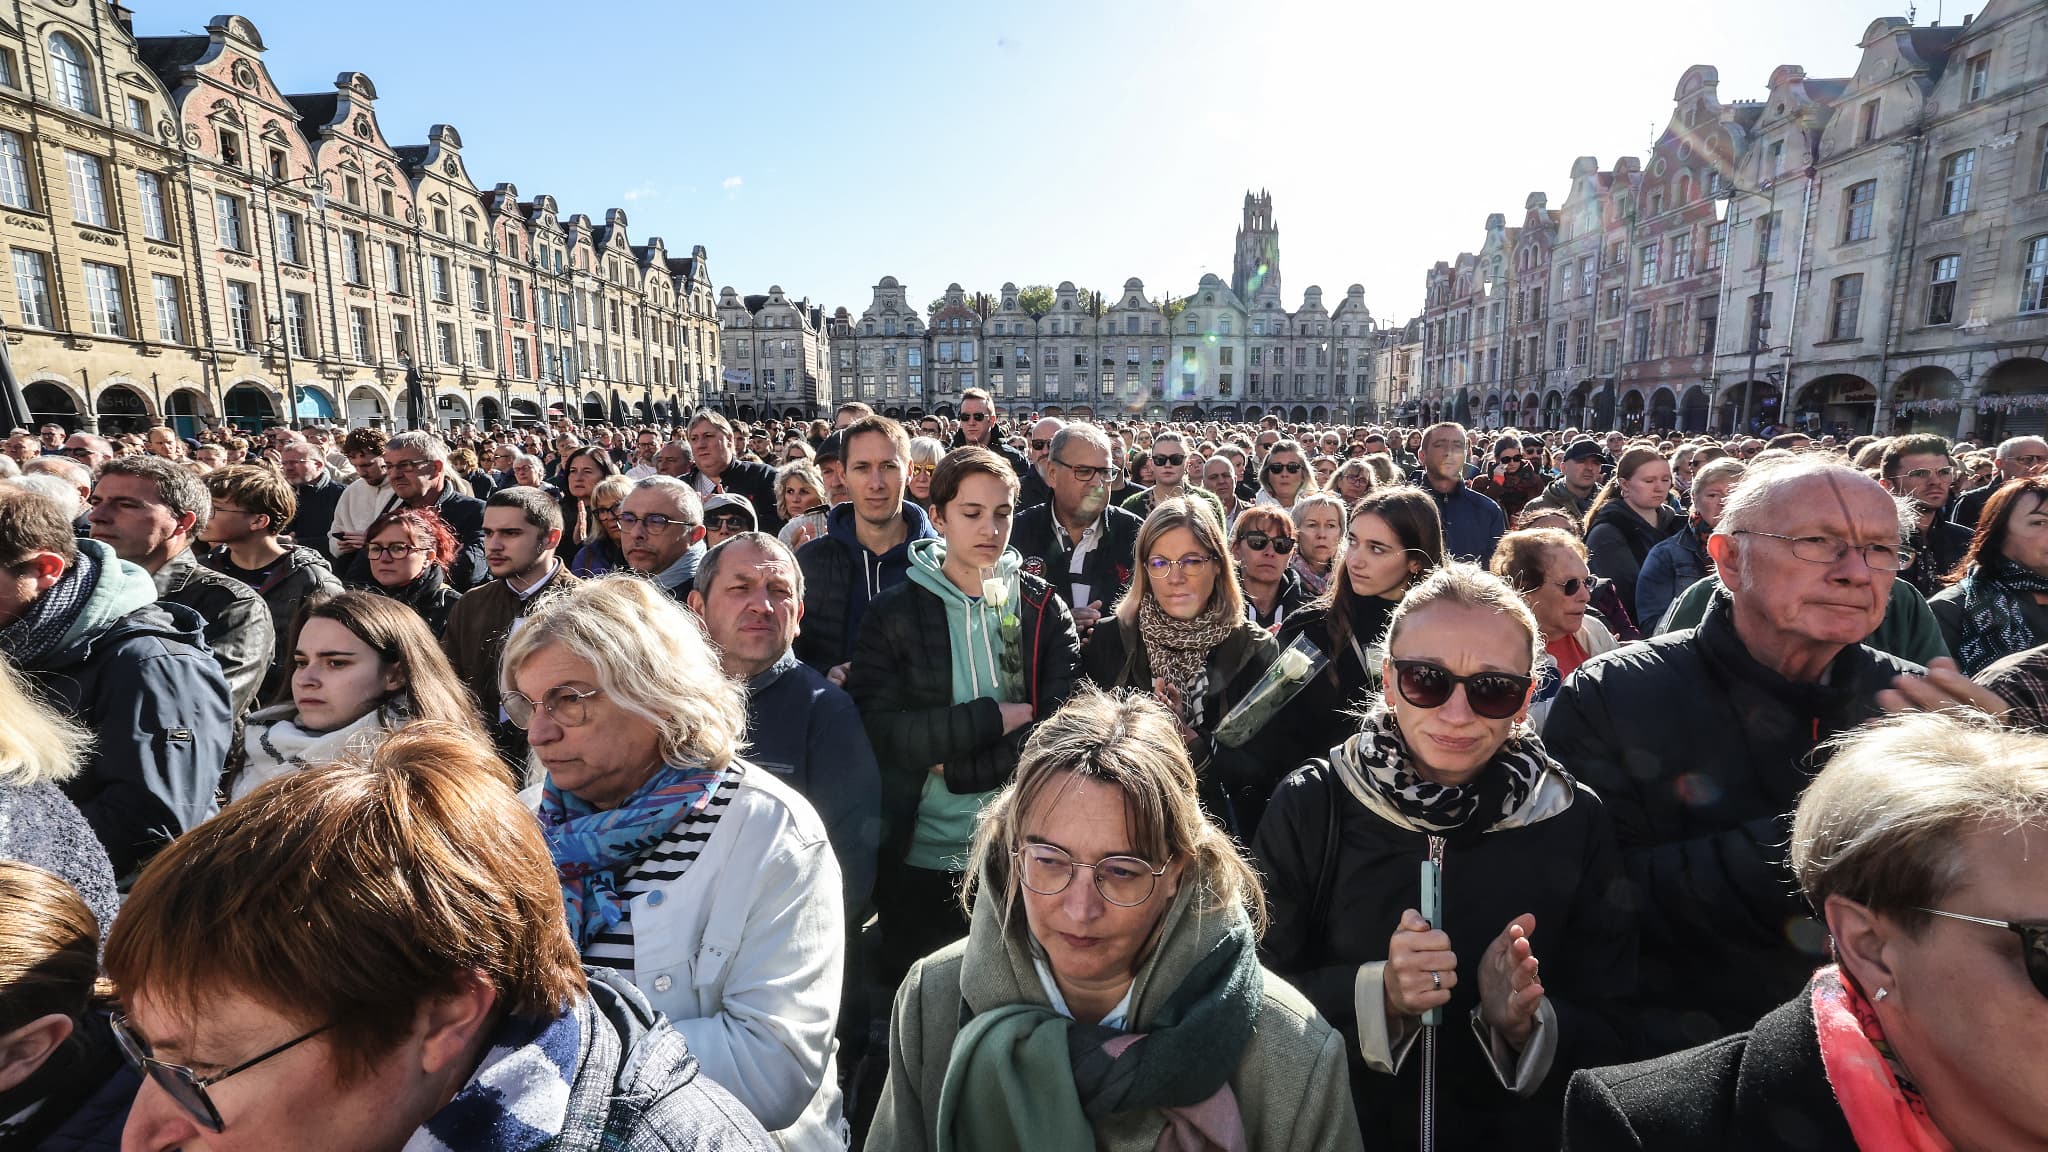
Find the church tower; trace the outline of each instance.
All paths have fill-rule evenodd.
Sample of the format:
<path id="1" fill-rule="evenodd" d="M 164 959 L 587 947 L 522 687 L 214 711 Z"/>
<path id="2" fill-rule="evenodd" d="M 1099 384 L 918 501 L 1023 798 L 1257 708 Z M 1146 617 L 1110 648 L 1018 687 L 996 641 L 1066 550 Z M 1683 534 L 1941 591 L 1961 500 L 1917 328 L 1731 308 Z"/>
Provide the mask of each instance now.
<path id="1" fill-rule="evenodd" d="M 1231 285 L 1238 298 L 1248 304 L 1256 297 L 1270 293 L 1277 296 L 1281 288 L 1278 229 L 1273 214 L 1272 198 L 1269 192 L 1262 190 L 1258 195 L 1246 192 L 1243 208 L 1243 222 L 1236 235 L 1236 248 Z"/>

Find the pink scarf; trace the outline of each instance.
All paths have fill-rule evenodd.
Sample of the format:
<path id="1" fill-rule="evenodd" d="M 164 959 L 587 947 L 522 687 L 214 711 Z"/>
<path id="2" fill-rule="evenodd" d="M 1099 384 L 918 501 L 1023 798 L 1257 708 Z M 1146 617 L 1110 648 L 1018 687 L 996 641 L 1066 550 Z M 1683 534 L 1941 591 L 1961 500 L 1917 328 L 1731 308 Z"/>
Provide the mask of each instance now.
<path id="1" fill-rule="evenodd" d="M 1852 981 L 1843 978 L 1838 966 L 1830 965 L 1817 972 L 1810 989 L 1824 1071 L 1861 1152 L 1953 1152 L 1951 1143 L 1934 1127 L 1923 1099 L 1904 1073 L 1884 1036 L 1874 1008 Z"/>
<path id="2" fill-rule="evenodd" d="M 1155 1147 L 1155 1152 L 1248 1152 L 1248 1143 L 1238 1105 L 1231 1086 L 1226 1082 L 1207 1099 L 1191 1107 L 1159 1109 L 1166 1122 Z M 1114 1059 L 1144 1034 L 1126 1034 L 1112 1039 L 1103 1046 Z"/>

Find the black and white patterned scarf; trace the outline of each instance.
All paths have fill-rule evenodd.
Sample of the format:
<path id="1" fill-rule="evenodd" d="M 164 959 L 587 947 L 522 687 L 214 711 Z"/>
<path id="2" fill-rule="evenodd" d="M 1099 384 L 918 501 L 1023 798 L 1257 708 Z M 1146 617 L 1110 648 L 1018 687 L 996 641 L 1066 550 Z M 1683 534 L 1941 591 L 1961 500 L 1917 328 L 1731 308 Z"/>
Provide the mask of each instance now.
<path id="1" fill-rule="evenodd" d="M 1545 772 L 1558 769 L 1537 737 L 1520 724 L 1470 784 L 1449 786 L 1428 781 L 1417 768 L 1391 709 L 1378 698 L 1360 720 L 1362 729 L 1332 751 L 1331 763 L 1347 786 L 1366 803 L 1368 794 L 1397 811 L 1416 830 L 1434 833 L 1479 833 L 1518 810 L 1530 797 Z"/>
<path id="2" fill-rule="evenodd" d="M 71 568 L 38 598 L 21 617 L 0 631 L 0 649 L 18 668 L 34 668 L 54 652 L 96 587 L 101 569 L 88 551 L 80 550 Z"/>
<path id="3" fill-rule="evenodd" d="M 2042 641 L 2026 620 L 2025 605 L 2035 593 L 2048 593 L 2048 579 L 2002 555 L 1972 568 L 1961 583 L 1964 633 L 1956 655 L 1966 675 L 1973 676 L 2004 656 L 2031 648 Z"/>

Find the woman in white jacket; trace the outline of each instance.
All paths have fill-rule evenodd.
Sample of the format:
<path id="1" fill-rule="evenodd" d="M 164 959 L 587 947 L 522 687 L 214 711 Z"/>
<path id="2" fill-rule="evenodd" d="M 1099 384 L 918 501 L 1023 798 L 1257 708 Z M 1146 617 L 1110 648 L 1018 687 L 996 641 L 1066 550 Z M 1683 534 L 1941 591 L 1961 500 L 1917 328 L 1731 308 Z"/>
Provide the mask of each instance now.
<path id="1" fill-rule="evenodd" d="M 1619 646 L 1615 637 L 1598 616 L 1587 609 L 1596 586 L 1587 564 L 1587 549 L 1576 535 L 1554 528 L 1513 531 L 1501 539 L 1491 560 L 1491 572 L 1514 587 L 1536 616 L 1542 649 L 1528 713 L 1529 728 L 1540 732 L 1551 703 L 1562 684 L 1586 659 Z"/>
<path id="2" fill-rule="evenodd" d="M 579 585 L 532 610 L 504 653 L 500 674 L 506 716 L 524 729 L 546 777 L 531 793 L 561 879 L 570 929 L 586 964 L 616 969 L 673 1021 L 708 1076 L 738 1098 L 786 1149 L 840 1151 L 846 1142 L 833 1056 L 845 949 L 840 874 L 822 823 L 806 800 L 735 754 L 746 727 L 742 688 L 723 674 L 697 620 L 647 580 L 618 573 Z"/>

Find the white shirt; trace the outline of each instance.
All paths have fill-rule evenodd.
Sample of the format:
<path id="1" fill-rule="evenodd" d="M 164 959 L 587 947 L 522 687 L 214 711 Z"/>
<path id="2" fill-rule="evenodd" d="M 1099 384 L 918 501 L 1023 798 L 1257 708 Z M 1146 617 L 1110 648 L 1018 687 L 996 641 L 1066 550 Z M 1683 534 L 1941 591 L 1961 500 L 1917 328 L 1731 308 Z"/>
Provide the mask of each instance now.
<path id="1" fill-rule="evenodd" d="M 1071 548 L 1068 573 L 1070 577 L 1082 576 L 1087 558 L 1100 541 L 1106 511 L 1091 524 L 1083 530 L 1078 540 L 1074 539 L 1055 514 L 1053 518 L 1056 538 Z M 1075 606 L 1084 606 L 1092 602 L 1090 585 L 1082 582 L 1070 582 Z"/>
<path id="2" fill-rule="evenodd" d="M 1033 951 L 1033 964 L 1052 1007 L 1063 1016 L 1074 1019 L 1073 1014 L 1059 990 L 1049 966 L 1034 943 Z M 1119 1031 L 1127 1030 L 1132 998 L 1135 990 L 1134 979 L 1118 1004 L 1099 1022 L 1101 1026 Z"/>

